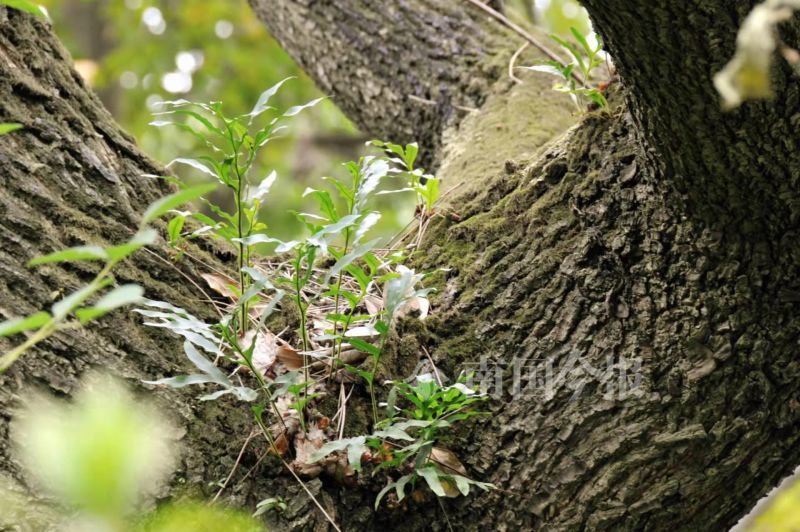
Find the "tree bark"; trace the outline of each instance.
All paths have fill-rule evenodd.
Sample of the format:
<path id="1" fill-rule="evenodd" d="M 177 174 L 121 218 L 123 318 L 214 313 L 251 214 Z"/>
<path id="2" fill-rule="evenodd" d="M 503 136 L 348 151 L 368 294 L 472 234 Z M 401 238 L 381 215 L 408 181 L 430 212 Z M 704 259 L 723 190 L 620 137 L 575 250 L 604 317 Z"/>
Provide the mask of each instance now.
<path id="1" fill-rule="evenodd" d="M 736 34 L 746 16 L 758 2 L 747 0 L 696 3 L 689 8 L 684 4 L 660 0 L 622 1 L 586 0 L 585 4 L 611 53 L 629 92 L 628 106 L 648 145 L 655 149 L 669 179 L 678 193 L 676 200 L 686 204 L 691 215 L 720 230 L 733 229 L 748 236 L 769 233 L 774 240 L 796 225 L 800 215 L 797 199 L 800 154 L 796 148 L 796 128 L 800 113 L 800 88 L 792 68 L 782 59 L 777 60 L 772 81 L 776 96 L 772 102 L 751 103 L 729 112 L 723 111 L 710 78 L 733 57 Z M 800 26 L 795 19 L 782 27 L 782 38 L 791 46 L 798 42 Z"/>
<path id="2" fill-rule="evenodd" d="M 315 1 L 278 0 L 274 1 L 250 0 L 251 6 L 276 39 L 359 128 L 366 134 L 404 143 L 418 141 L 426 162 L 442 162 L 438 158 L 445 129 L 458 123 L 473 110 L 482 105 L 496 80 L 507 77 L 509 58 L 523 42 L 482 12 L 448 0 L 405 0 L 397 2 L 383 2 L 379 0 Z M 542 89 L 551 81 L 538 79 L 534 83 Z"/>
<path id="3" fill-rule="evenodd" d="M 250 0 L 253 7 L 292 54 L 366 132 L 393 140 L 426 142 L 449 191 L 445 206 L 460 216 L 440 217 L 428 231 L 418 265 L 421 269 L 448 268 L 438 274 L 434 316 L 424 325 L 407 321 L 404 340 L 381 370 L 383 376 L 406 377 L 428 349 L 440 370 L 451 376 L 466 368 L 499 368 L 504 381 L 490 405 L 492 415 L 448 442 L 476 479 L 497 483 L 500 490 L 484 495 L 372 511 L 375 492 L 315 481 L 313 488 L 344 530 L 446 530 L 716 529 L 731 525 L 799 461 L 800 365 L 794 355 L 800 330 L 797 227 L 788 206 L 796 196 L 790 180 L 777 184 L 779 167 L 793 173 L 796 139 L 780 110 L 793 108 L 792 89 L 781 85 L 775 102 L 749 105 L 731 116 L 720 113 L 704 66 L 677 68 L 703 59 L 711 42 L 722 65 L 732 49 L 737 21 L 719 0 L 679 11 L 664 1 L 586 4 L 618 60 L 627 98 L 608 115 L 590 114 L 547 146 L 570 122 L 564 106 L 537 76 L 513 85 L 503 73 L 518 42 L 466 2 L 407 0 L 387 4 L 362 0 Z M 159 172 L 116 127 L 67 66 L 69 59 L 41 21 L 0 8 L 0 95 L 0 120 L 24 122 L 26 132 L 0 140 L 3 312 L 17 314 L 47 306 L 50 290 L 74 286 L 88 273 L 77 268 L 28 271 L 23 264 L 37 253 L 98 238 L 99 242 L 124 240 L 142 207 L 165 190 L 138 174 Z M 69 394 L 82 370 L 100 364 L 132 379 L 176 372 L 181 358 L 176 344 L 120 314 L 92 328 L 53 339 L 0 378 L 3 413 L 24 383 L 38 383 Z M 206 483 L 224 477 L 250 429 L 245 412 L 206 405 L 172 394 L 163 397 L 189 432 L 181 476 L 199 494 L 207 490 Z M 287 513 L 267 516 L 273 529 L 326 530 L 325 521 L 291 481 L 272 469 L 243 479 L 245 467 L 234 476 L 233 503 L 280 495 L 291 501 Z M 150 294 L 203 314 L 197 293 L 176 270 L 144 254 L 119 276 L 143 283 Z M 512 388 L 515 366 L 554 372 L 548 387 L 533 384 L 520 394 Z M 742 196 L 748 174 L 755 184 L 752 205 L 728 200 Z M 657 49 L 644 49 L 646 28 L 662 28 Z M 20 477 L 5 448 L 0 453 L 1 471 Z M 671 74 L 669 101 L 655 85 Z M 772 118 L 785 136 L 763 135 Z M 433 101 L 436 105 L 414 106 L 408 95 Z M 481 108 L 458 116 L 455 105 Z M 642 376 L 637 388 L 619 376 Z M 775 165 L 757 158 L 759 151 L 774 156 Z M 7 437 L 8 419 L 2 418 L 0 437 Z"/>
<path id="4" fill-rule="evenodd" d="M 776 72 L 777 98 L 772 102 L 749 104 L 734 113 L 722 113 L 710 76 L 731 57 L 738 25 L 755 2 L 707 2 L 689 7 L 667 2 L 586 2 L 619 66 L 627 102 L 610 117 L 590 116 L 525 166 L 493 160 L 495 171 L 475 176 L 459 159 L 469 152 L 471 138 L 461 129 L 446 141 L 442 164 L 459 187 L 447 204 L 459 206 L 460 223 L 443 220 L 428 233 L 421 266 L 451 268 L 442 279 L 437 316 L 416 339 L 451 376 L 487 355 L 512 380 L 514 363 L 545 369 L 550 360 L 558 377 L 550 395 L 539 389 L 521 398 L 505 388 L 493 405 L 491 418 L 460 441 L 459 453 L 472 473 L 501 487 L 502 492 L 446 503 L 450 524 L 468 529 L 716 529 L 731 525 L 798 463 L 798 364 L 794 357 L 798 336 L 798 257 L 796 217 L 797 135 L 792 128 L 797 87 L 785 71 Z M 296 38 L 279 38 L 296 57 L 310 49 L 309 41 L 345 31 L 329 13 L 362 13 L 363 2 L 280 2 L 278 9 L 258 9 L 274 2 L 250 0 L 274 32 Z M 375 514 L 371 527 L 445 528 L 443 514 L 433 505 L 407 513 Z M 333 76 L 338 68 L 321 54 L 300 59 L 318 80 Z M 641 364 L 642 386 L 634 393 L 623 394 L 616 379 Z M 325 21 L 325 29 L 301 35 L 291 15 Z M 500 89 L 491 93 L 475 121 L 491 121 L 490 104 L 513 92 Z M 392 373 L 401 375 L 417 362 L 397 359 Z M 380 118 L 360 110 L 359 120 L 380 128 Z M 495 138 L 512 142 L 517 129 L 496 132 Z M 585 381 L 583 392 L 573 397 L 581 375 Z M 469 14 L 466 3 L 449 2 Z"/>
<path id="5" fill-rule="evenodd" d="M 72 246 L 86 244 L 109 245 L 121 243 L 131 238 L 147 205 L 171 191 L 164 181 L 142 176 L 146 174 L 166 175 L 166 171 L 138 150 L 130 136 L 123 132 L 71 67 L 71 58 L 52 33 L 48 23 L 0 5 L 0 122 L 18 122 L 25 128 L 0 139 L 0 319 L 22 316 L 50 307 L 59 293 L 68 294 L 86 284 L 98 271 L 93 263 L 82 263 L 62 268 L 54 266 L 27 268 L 26 263 L 35 256 Z M 61 332 L 22 357 L 0 380 L 0 485 L 27 486 L 28 480 L 11 454 L 10 421 L 22 394 L 38 389 L 68 397 L 87 371 L 111 372 L 138 388 L 140 381 L 188 371 L 178 340 L 145 326 L 129 312 L 116 312 L 84 329 Z M 216 491 L 215 483 L 226 478 L 252 425 L 248 409 L 233 406 L 227 409 L 198 402 L 194 394 L 156 393 L 161 406 L 180 428 L 181 461 L 175 476 L 173 495 L 208 496 Z M 141 250 L 134 259 L 117 267 L 117 281 L 143 284 L 147 297 L 171 302 L 201 316 L 211 317 L 199 272 L 207 270 L 192 260 L 173 265 L 164 243 L 150 252 Z M 251 504 L 268 482 L 257 476 L 246 487 L 233 489 L 234 499 Z M 218 268 L 228 268 L 214 247 L 206 245 L 189 250 L 200 261 Z M 0 352 L 5 352 L 20 339 L 0 339 Z M 32 506 L 30 526 L 37 530 L 36 508 Z M 258 457 L 250 453 L 242 466 L 251 467 Z M 4 513 L 0 510 L 0 528 L 6 526 Z M 269 480 L 271 489 L 283 483 Z"/>

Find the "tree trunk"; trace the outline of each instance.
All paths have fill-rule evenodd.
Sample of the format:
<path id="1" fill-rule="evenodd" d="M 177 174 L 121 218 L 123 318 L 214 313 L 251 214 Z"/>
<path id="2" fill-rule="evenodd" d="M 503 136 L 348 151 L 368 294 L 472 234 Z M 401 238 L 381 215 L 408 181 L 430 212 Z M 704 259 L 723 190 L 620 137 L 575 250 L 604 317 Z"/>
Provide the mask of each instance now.
<path id="1" fill-rule="evenodd" d="M 504 74 L 520 41 L 466 1 L 408 0 L 389 3 L 367 0 L 249 0 L 276 37 L 365 132 L 397 141 L 418 140 L 427 146 L 448 191 L 445 207 L 459 215 L 442 217 L 429 229 L 418 267 L 450 269 L 439 274 L 434 316 L 424 326 L 411 323 L 398 352 L 381 370 L 387 376 L 407 377 L 425 347 L 448 376 L 472 367 L 503 380 L 490 407 L 493 414 L 451 443 L 472 476 L 501 488 L 488 494 L 372 512 L 374 493 L 315 481 L 313 487 L 344 530 L 442 530 L 717 529 L 730 525 L 798 462 L 800 366 L 794 356 L 800 329 L 797 223 L 791 207 L 796 196 L 796 135 L 791 129 L 796 90 L 780 72 L 777 99 L 723 115 L 710 85 L 710 70 L 728 60 L 740 18 L 753 2 L 737 2 L 737 13 L 717 1 L 680 9 L 664 1 L 585 2 L 619 63 L 625 98 L 610 115 L 590 114 L 559 138 L 570 122 L 565 103 L 537 76 L 515 85 Z M 0 121 L 22 121 L 27 131 L 0 141 L 3 313 L 16 314 L 46 306 L 50 290 L 76 287 L 83 269 L 27 271 L 23 263 L 37 253 L 94 239 L 122 241 L 144 205 L 163 192 L 158 183 L 137 176 L 159 171 L 135 149 L 67 66 L 68 58 L 42 22 L 0 8 Z M 131 379 L 176 372 L 181 358 L 176 344 L 121 314 L 91 328 L 53 339 L 0 378 L 3 412 L 24 383 L 39 383 L 68 394 L 81 371 L 102 364 Z M 188 430 L 182 476 L 199 493 L 227 473 L 249 428 L 244 411 L 206 406 L 172 394 L 163 396 Z M 236 502 L 281 495 L 292 501 L 286 514 L 269 516 L 273 529 L 326 530 L 326 522 L 285 476 L 252 475 L 243 484 L 244 468 L 233 478 Z M 119 276 L 143 283 L 150 294 L 203 314 L 201 297 L 177 270 L 144 253 Z M 20 478 L 3 447 L 0 469 Z M 523 368 L 519 391 L 514 388 L 515 368 Z"/>
<path id="2" fill-rule="evenodd" d="M 448 133 L 440 159 L 446 180 L 458 187 L 446 204 L 458 210 L 461 222 L 442 220 L 428 232 L 422 268 L 445 267 L 436 316 L 417 340 L 431 352 L 440 368 L 452 375 L 485 361 L 490 371 L 500 368 L 504 386 L 493 405 L 491 418 L 462 439 L 459 451 L 473 474 L 503 488 L 487 496 L 451 501 L 445 506 L 453 527 L 471 529 L 716 529 L 732 525 L 764 493 L 798 464 L 798 363 L 794 355 L 800 327 L 798 315 L 797 177 L 800 173 L 794 128 L 797 87 L 785 68 L 776 74 L 777 97 L 774 102 L 749 104 L 729 115 L 722 112 L 710 78 L 731 57 L 737 29 L 754 2 L 706 2 L 689 7 L 666 1 L 599 2 L 585 2 L 617 62 L 624 85 L 625 102 L 609 117 L 590 115 L 526 165 L 489 157 L 493 171 L 472 172 L 467 162 L 476 130 L 496 144 L 507 142 L 522 154 L 514 136 L 526 129 L 516 120 L 508 130 L 483 127 L 522 89 L 499 84 L 490 89 L 480 112 L 469 116 L 457 133 Z M 397 23 L 365 0 L 314 2 L 250 0 L 272 31 L 322 85 L 347 70 L 329 57 L 357 57 L 371 65 L 378 85 L 397 86 L 397 76 L 383 73 L 373 51 L 339 51 L 334 39 L 354 25 L 338 26 L 339 13 L 385 25 Z M 379 513 L 372 524 L 415 529 L 446 527 L 442 513 L 435 505 L 403 515 Z M 467 21 L 482 14 L 464 2 L 408 2 L 396 4 L 424 18 L 448 5 Z M 533 385 L 526 395 L 513 392 L 515 369 L 537 367 L 539 380 L 552 365 L 551 388 Z M 385 132 L 379 115 L 365 106 L 358 111 L 358 122 Z M 416 55 L 389 31 L 376 46 Z M 345 110 L 360 102 L 358 91 L 336 91 L 337 101 Z M 298 31 L 306 26 L 292 23 L 312 19 L 316 31 Z M 414 35 L 437 31 L 433 25 L 415 28 Z M 417 363 L 399 360 L 397 374 Z M 315 44 L 334 53 L 313 54 Z M 511 106 L 519 117 L 521 95 Z M 533 90 L 526 101 L 541 97 L 541 90 Z M 532 115 L 532 129 L 542 122 Z"/>
<path id="3" fill-rule="evenodd" d="M 19 122 L 25 129 L 0 138 L 0 320 L 20 316 L 51 307 L 56 293 L 70 293 L 87 283 L 98 271 L 91 262 L 61 268 L 54 266 L 27 268 L 26 263 L 35 256 L 78 244 L 110 245 L 124 242 L 132 236 L 147 205 L 170 192 L 164 181 L 142 176 L 166 172 L 137 149 L 130 137 L 121 130 L 71 67 L 71 59 L 45 22 L 0 5 L 0 122 Z M 140 381 L 188 371 L 178 340 L 142 325 L 131 313 L 117 312 L 85 329 L 62 332 L 25 355 L 0 378 L 0 485 L 26 486 L 27 482 L 8 445 L 11 417 L 22 392 L 37 388 L 60 395 L 71 395 L 86 371 L 109 371 L 136 386 Z M 214 495 L 215 483 L 224 479 L 231 469 L 242 444 L 252 427 L 248 409 L 233 406 L 221 413 L 220 407 L 198 402 L 194 394 L 157 393 L 163 409 L 181 428 L 182 459 L 174 479 L 175 494 Z M 206 294 L 197 287 L 203 286 L 194 260 L 173 265 L 165 245 L 150 251 L 142 251 L 116 271 L 119 282 L 135 282 L 144 286 L 148 297 L 172 302 L 200 316 L 211 317 Z M 211 247 L 190 249 L 190 254 L 206 264 L 227 268 Z M 247 487 L 248 503 L 268 485 L 281 484 L 256 476 Z M 0 352 L 5 352 L 14 344 L 8 339 L 1 339 Z M 248 454 L 243 467 L 254 464 L 256 456 Z M 38 522 L 33 506 L 30 525 Z M 0 529 L 6 516 L 0 510 Z"/>

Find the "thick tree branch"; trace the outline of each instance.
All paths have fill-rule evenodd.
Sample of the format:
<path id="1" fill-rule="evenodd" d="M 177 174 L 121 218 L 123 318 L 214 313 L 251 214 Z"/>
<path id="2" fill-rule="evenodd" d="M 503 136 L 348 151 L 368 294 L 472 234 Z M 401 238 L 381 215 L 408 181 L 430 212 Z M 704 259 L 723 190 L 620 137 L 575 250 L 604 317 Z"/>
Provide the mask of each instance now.
<path id="1" fill-rule="evenodd" d="M 671 181 L 694 215 L 719 228 L 727 227 L 750 234 L 779 234 L 800 221 L 800 204 L 796 201 L 800 184 L 800 156 L 795 139 L 800 107 L 800 84 L 785 65 L 774 70 L 775 101 L 749 103 L 734 111 L 724 112 L 711 78 L 732 58 L 737 31 L 756 1 L 750 0 L 720 0 L 685 3 L 666 0 L 585 0 L 585 4 L 614 59 L 629 94 L 632 113 L 643 130 L 646 142 L 658 151 L 658 162 L 664 163 L 664 176 Z M 792 24 L 785 34 L 790 43 L 797 43 L 797 24 Z"/>
<path id="2" fill-rule="evenodd" d="M 119 127 L 71 67 L 72 60 L 42 19 L 0 6 L 0 122 L 19 122 L 25 128 L 0 138 L 0 321 L 49 309 L 57 299 L 80 288 L 100 269 L 96 262 L 28 268 L 26 262 L 38 255 L 77 245 L 110 245 L 123 243 L 133 235 L 146 206 L 170 191 L 165 182 L 141 174 L 164 174 L 165 170 L 146 157 Z M 111 372 L 139 388 L 142 380 L 187 372 L 178 341 L 167 333 L 143 326 L 133 313 L 121 309 L 93 323 L 91 327 L 62 331 L 24 355 L 0 379 L 0 482 L 26 482 L 18 463 L 11 455 L 9 419 L 23 392 L 50 390 L 61 395 L 71 395 L 84 373 L 94 370 Z M 158 401 L 181 429 L 182 461 L 175 476 L 199 498 L 213 490 L 209 483 L 226 477 L 252 421 L 248 412 L 232 407 L 221 417 L 216 407 L 196 401 L 194 393 L 155 392 Z M 118 283 L 134 282 L 144 286 L 147 297 L 169 301 L 205 318 L 213 315 L 202 291 L 197 289 L 200 268 L 191 260 L 173 264 L 164 245 L 140 252 L 114 270 Z M 225 269 L 226 265 L 201 248 L 188 250 L 210 267 Z M 21 336 L 0 339 L 0 353 L 21 342 Z M 0 509 L 0 529 L 5 516 Z"/>
<path id="3" fill-rule="evenodd" d="M 419 141 L 422 148 L 435 158 L 441 144 L 440 136 L 445 126 L 458 122 L 466 113 L 465 109 L 480 107 L 492 82 L 504 75 L 505 65 L 495 59 L 500 51 L 512 52 L 519 45 L 502 26 L 468 3 L 451 0 L 407 0 L 387 2 L 380 0 L 249 0 L 253 9 L 280 43 L 359 128 L 369 135 L 384 137 L 397 142 Z"/>

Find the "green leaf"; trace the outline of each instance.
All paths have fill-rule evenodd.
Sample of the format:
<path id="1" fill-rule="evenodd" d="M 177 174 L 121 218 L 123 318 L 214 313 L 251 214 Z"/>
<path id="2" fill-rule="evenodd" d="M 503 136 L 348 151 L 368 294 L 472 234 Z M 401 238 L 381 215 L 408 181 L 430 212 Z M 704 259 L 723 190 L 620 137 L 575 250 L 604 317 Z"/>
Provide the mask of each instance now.
<path id="1" fill-rule="evenodd" d="M 464 496 L 468 496 L 470 489 L 470 483 L 468 479 L 460 475 L 451 475 L 451 478 L 454 480 L 458 490 Z"/>
<path id="2" fill-rule="evenodd" d="M 150 381 L 141 381 L 146 384 L 167 386 L 176 389 L 182 388 L 190 385 L 211 383 L 216 382 L 207 375 L 193 374 L 191 375 L 184 375 L 166 378 Z"/>
<path id="3" fill-rule="evenodd" d="M 382 431 L 377 431 L 373 433 L 373 436 L 378 437 L 384 439 L 392 439 L 408 441 L 415 441 L 415 438 L 411 437 L 408 433 L 403 430 L 391 425 Z"/>
<path id="4" fill-rule="evenodd" d="M 44 264 L 59 262 L 73 262 L 99 260 L 109 260 L 108 252 L 99 246 L 79 246 L 59 251 L 43 256 L 35 258 L 28 262 L 28 266 L 34 266 Z"/>
<path id="5" fill-rule="evenodd" d="M 146 224 L 160 217 L 169 211 L 212 191 L 218 186 L 214 183 L 209 183 L 190 187 L 165 197 L 151 204 L 144 213 L 142 223 Z"/>
<path id="6" fill-rule="evenodd" d="M 326 275 L 325 282 L 326 284 L 330 282 L 331 278 L 335 277 L 343 269 L 376 247 L 381 240 L 381 238 L 377 238 L 357 247 L 341 258 L 333 265 Z"/>
<path id="7" fill-rule="evenodd" d="M 362 378 L 370 385 L 374 379 L 374 375 L 369 371 L 360 369 L 359 367 L 348 364 L 344 364 L 345 368 L 352 373 L 359 375 Z"/>
<path id="8" fill-rule="evenodd" d="M 265 91 L 261 94 L 251 112 L 246 115 L 252 119 L 259 115 L 270 108 L 268 104 L 269 100 L 275 95 L 283 84 L 293 78 L 289 77 L 280 81 Z"/>
<path id="9" fill-rule="evenodd" d="M 405 488 L 406 484 L 415 478 L 414 475 L 405 475 L 399 479 L 398 479 L 396 487 L 396 491 L 398 498 L 398 502 L 400 502 L 404 499 L 405 495 Z"/>
<path id="10" fill-rule="evenodd" d="M 151 228 L 144 228 L 137 233 L 131 240 L 124 244 L 108 248 L 106 252 L 110 260 L 118 261 L 122 260 L 143 247 L 151 244 L 155 242 L 158 236 L 158 232 Z"/>
<path id="11" fill-rule="evenodd" d="M 311 188 L 307 188 L 303 193 L 303 197 L 311 195 L 316 199 L 320 207 L 320 209 L 330 222 L 336 222 L 339 218 L 337 210 L 329 192 L 323 190 L 319 190 Z"/>
<path id="12" fill-rule="evenodd" d="M 416 160 L 419 149 L 419 145 L 415 142 L 407 145 L 405 150 L 404 161 L 408 170 L 414 170 L 414 164 Z"/>
<path id="13" fill-rule="evenodd" d="M 341 439 L 326 443 L 317 451 L 312 454 L 308 462 L 312 464 L 321 460 L 334 452 L 341 451 L 347 448 L 351 441 L 351 439 Z"/>
<path id="14" fill-rule="evenodd" d="M 446 493 L 440 481 L 439 472 L 433 467 L 424 467 L 416 470 L 419 475 L 424 478 L 427 484 L 436 495 L 440 497 L 445 497 Z"/>
<path id="15" fill-rule="evenodd" d="M 210 131 L 218 134 L 219 135 L 223 135 L 223 131 L 212 123 L 204 116 L 196 112 L 185 109 L 176 109 L 160 113 L 156 113 L 155 116 L 170 115 L 170 114 L 187 116 L 193 118 L 205 126 Z"/>
<path id="16" fill-rule="evenodd" d="M 195 159 L 185 158 L 176 158 L 168 163 L 165 167 L 169 168 L 175 164 L 181 164 L 186 165 L 191 167 L 215 178 L 219 178 L 215 172 L 199 161 Z"/>
<path id="17" fill-rule="evenodd" d="M 376 499 L 375 504 L 375 510 L 377 511 L 379 507 L 381 501 L 387 492 L 396 487 L 397 483 L 393 482 L 386 485 L 379 493 Z"/>
<path id="18" fill-rule="evenodd" d="M 28 0 L 0 0 L 0 4 L 6 5 L 12 8 L 22 11 L 27 12 L 40 17 L 44 17 L 45 13 L 42 8 L 42 7 Z"/>
<path id="19" fill-rule="evenodd" d="M 560 38 L 556 35 L 550 35 L 550 38 L 557 43 L 570 52 L 575 59 L 578 65 L 582 72 L 586 72 L 586 68 L 583 56 L 580 52 L 577 47 L 565 40 Z"/>
<path id="20" fill-rule="evenodd" d="M 353 337 L 349 337 L 345 339 L 349 343 L 356 349 L 365 353 L 367 353 L 373 356 L 379 356 L 381 352 L 380 348 L 376 346 L 358 338 Z"/>
<path id="21" fill-rule="evenodd" d="M 256 200 L 261 201 L 269 192 L 277 177 L 277 173 L 274 170 L 255 187 L 248 190 L 245 200 L 248 203 L 252 203 Z"/>
<path id="22" fill-rule="evenodd" d="M 326 98 L 322 97 L 311 101 L 305 104 L 292 107 L 286 111 L 283 115 L 285 117 L 289 117 L 294 116 L 298 114 L 304 110 L 315 106 Z"/>
<path id="23" fill-rule="evenodd" d="M 565 77 L 562 70 L 553 66 L 552 65 L 542 65 L 526 66 L 516 67 L 520 69 L 532 71 L 545 73 L 561 78 Z"/>
<path id="24" fill-rule="evenodd" d="M 4 135 L 20 129 L 23 127 L 21 124 L 13 123 L 0 123 L 0 135 Z M 0 0 L 0 3 L 2 3 L 7 0 Z"/>
<path id="25" fill-rule="evenodd" d="M 361 456 L 368 450 L 365 444 L 366 436 L 360 436 L 355 438 L 351 439 L 347 449 L 348 461 L 355 471 L 361 471 Z"/>
<path id="26" fill-rule="evenodd" d="M 301 243 L 297 241 L 293 241 L 285 242 L 275 238 L 269 237 L 263 234 L 257 234 L 242 239 L 236 238 L 232 239 L 233 242 L 242 243 L 247 246 L 250 246 L 258 244 L 279 244 L 274 253 L 283 253 L 291 250 L 297 247 Z"/>
<path id="27" fill-rule="evenodd" d="M 171 245 L 175 245 L 180 238 L 181 232 L 185 222 L 185 216 L 181 215 L 177 215 L 170 220 L 167 227 L 168 231 L 169 241 Z"/>
<path id="28" fill-rule="evenodd" d="M 589 89 L 586 93 L 589 98 L 602 109 L 606 109 L 608 106 L 608 102 L 604 95 L 597 89 Z"/>
<path id="29" fill-rule="evenodd" d="M 51 318 L 50 314 L 44 311 L 40 311 L 27 317 L 13 319 L 0 323 L 0 336 L 8 336 L 30 330 L 38 329 L 45 325 Z"/>
<path id="30" fill-rule="evenodd" d="M 595 52 L 589 45 L 585 37 L 574 27 L 570 27 L 570 31 L 575 38 L 582 47 L 588 57 L 592 57 Z"/>
<path id="31" fill-rule="evenodd" d="M 85 286 L 53 305 L 52 310 L 53 315 L 56 320 L 64 319 L 74 308 L 78 306 L 94 294 L 112 282 L 110 279 L 107 278 L 95 284 L 90 284 Z"/>
<path id="32" fill-rule="evenodd" d="M 90 307 L 78 309 L 75 313 L 82 324 L 104 315 L 119 307 L 136 303 L 141 302 L 145 290 L 141 286 L 134 284 L 129 284 L 117 287 L 106 294 L 96 303 Z"/>

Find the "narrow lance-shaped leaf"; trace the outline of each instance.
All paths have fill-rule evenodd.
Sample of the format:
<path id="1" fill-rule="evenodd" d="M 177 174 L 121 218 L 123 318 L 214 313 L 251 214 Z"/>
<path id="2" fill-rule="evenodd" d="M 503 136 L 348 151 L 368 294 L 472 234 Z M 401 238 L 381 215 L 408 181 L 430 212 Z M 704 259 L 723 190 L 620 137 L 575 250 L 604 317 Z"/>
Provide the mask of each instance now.
<path id="1" fill-rule="evenodd" d="M 57 320 L 63 319 L 74 309 L 100 290 L 112 282 L 111 279 L 106 278 L 97 283 L 93 283 L 85 286 L 53 305 L 52 308 L 53 317 Z"/>
<path id="2" fill-rule="evenodd" d="M 379 237 L 357 247 L 337 261 L 327 274 L 325 282 L 329 283 L 331 278 L 337 275 L 343 269 L 354 261 L 358 259 L 371 250 L 381 241 Z"/>
<path id="3" fill-rule="evenodd" d="M 239 242 L 249 246 L 260 244 L 279 244 L 275 251 L 277 253 L 283 253 L 291 250 L 297 247 L 301 243 L 297 241 L 293 241 L 285 242 L 275 238 L 269 237 L 266 235 L 259 234 L 241 239 L 239 238 L 232 239 L 233 242 Z"/>
<path id="4" fill-rule="evenodd" d="M 44 311 L 40 311 L 27 317 L 13 319 L 0 323 L 0 336 L 8 336 L 30 330 L 38 329 L 45 325 L 51 318 L 50 314 Z"/>
<path id="5" fill-rule="evenodd" d="M 0 123 L 0 135 L 4 135 L 20 129 L 23 127 L 21 124 L 13 123 Z M 0 3 L 2 3 L 2 0 L 0 0 Z"/>
<path id="6" fill-rule="evenodd" d="M 216 178 L 218 176 L 211 169 L 199 161 L 195 159 L 185 158 L 176 158 L 168 163 L 166 166 L 169 168 L 176 164 L 181 164 L 189 166 L 204 173 L 208 175 Z"/>
<path id="7" fill-rule="evenodd" d="M 102 316 L 117 308 L 127 305 L 137 303 L 142 301 L 144 290 L 141 286 L 133 284 L 128 284 L 116 288 L 105 295 L 96 303 L 90 307 L 79 309 L 75 313 L 79 320 L 84 323 Z"/>
<path id="8" fill-rule="evenodd" d="M 157 231 L 148 227 L 141 230 L 129 241 L 121 245 L 112 247 L 106 250 L 109 260 L 114 260 L 118 261 L 126 258 L 143 247 L 154 243 L 158 237 Z"/>
<path id="9" fill-rule="evenodd" d="M 280 81 L 262 93 L 259 97 L 251 112 L 246 115 L 252 119 L 270 108 L 268 105 L 269 100 L 275 95 L 283 84 L 293 78 L 289 77 Z"/>
<path id="10" fill-rule="evenodd" d="M 151 204 L 145 212 L 143 216 L 143 224 L 149 223 L 165 214 L 169 211 L 212 191 L 216 188 L 217 184 L 209 183 L 190 187 L 165 197 Z"/>
<path id="11" fill-rule="evenodd" d="M 257 186 L 250 189 L 246 197 L 246 202 L 251 203 L 256 200 L 262 200 L 269 192 L 277 177 L 277 173 L 273 170 L 269 175 L 260 182 Z"/>
<path id="12" fill-rule="evenodd" d="M 35 258 L 28 262 L 28 266 L 33 266 L 58 262 L 77 262 L 82 261 L 105 260 L 109 258 L 106 250 L 98 246 L 79 246 L 58 251 L 44 256 Z"/>
<path id="13" fill-rule="evenodd" d="M 294 116 L 298 114 L 304 110 L 315 106 L 326 98 L 322 97 L 311 101 L 305 104 L 292 107 L 283 113 L 283 117 L 289 117 Z"/>
<path id="14" fill-rule="evenodd" d="M 232 387 L 231 383 L 224 373 L 195 349 L 191 342 L 187 341 L 184 344 L 184 351 L 191 362 L 200 370 L 211 378 L 216 383 L 228 387 Z"/>

